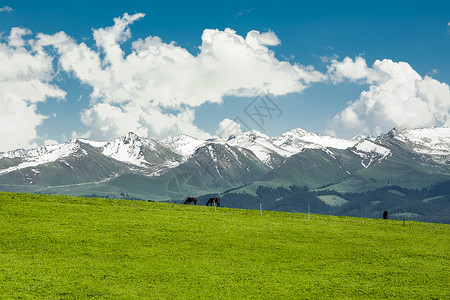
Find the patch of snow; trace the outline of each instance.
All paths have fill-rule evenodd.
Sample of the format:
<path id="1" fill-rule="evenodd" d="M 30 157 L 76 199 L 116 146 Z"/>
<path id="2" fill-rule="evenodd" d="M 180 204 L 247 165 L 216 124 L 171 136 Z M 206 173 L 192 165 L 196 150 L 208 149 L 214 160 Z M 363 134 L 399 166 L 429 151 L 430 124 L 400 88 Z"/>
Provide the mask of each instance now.
<path id="1" fill-rule="evenodd" d="M 206 141 L 200 140 L 185 134 L 181 134 L 173 138 L 165 139 L 160 142 L 174 152 L 179 154 L 186 158 L 193 154 L 197 148 L 201 147 L 207 143 Z"/>
<path id="2" fill-rule="evenodd" d="M 227 149 L 229 152 L 230 153 L 231 153 L 237 162 L 241 165 L 243 165 L 241 161 L 239 159 L 238 153 L 237 155 L 232 148 L 227 145 Z"/>
<path id="3" fill-rule="evenodd" d="M 381 146 L 369 140 L 363 140 L 359 142 L 354 146 L 350 150 L 362 158 L 364 159 L 361 160 L 361 164 L 364 168 L 368 168 L 372 163 L 376 162 L 380 162 L 387 157 L 391 155 L 391 151 L 387 148 Z"/>
<path id="4" fill-rule="evenodd" d="M 102 142 L 90 140 L 84 139 L 79 139 L 77 140 L 83 143 L 88 144 L 95 148 L 100 148 L 104 147 L 107 143 L 108 142 Z"/>
<path id="5" fill-rule="evenodd" d="M 328 154 L 328 155 L 334 159 L 336 159 L 336 158 L 333 152 L 330 150 L 326 148 L 321 148 L 322 151 Z"/>
<path id="6" fill-rule="evenodd" d="M 133 133 L 129 133 L 123 137 L 118 138 L 112 141 L 107 143 L 102 149 L 102 153 L 107 156 L 120 161 L 133 164 L 139 166 L 145 166 L 147 162 L 146 162 L 142 152 L 143 146 L 152 146 L 150 142 L 147 140 L 142 139 Z"/>
<path id="7" fill-rule="evenodd" d="M 389 149 L 376 144 L 373 142 L 367 140 L 363 140 L 355 145 L 354 148 L 355 149 L 359 152 L 361 152 L 370 153 L 370 152 L 379 154 L 383 156 L 384 157 L 390 154 L 391 152 Z"/>
<path id="8" fill-rule="evenodd" d="M 273 138 L 274 144 L 284 149 L 293 153 L 299 153 L 302 149 L 307 148 L 327 148 L 346 149 L 355 145 L 357 141 L 351 141 L 335 137 L 312 133 L 299 128 L 297 128 L 283 134 L 279 137 Z"/>
<path id="9" fill-rule="evenodd" d="M 360 141 L 367 139 L 371 139 L 371 136 L 367 134 L 365 134 L 361 133 L 357 135 L 350 139 L 353 141 L 359 142 Z"/>
<path id="10" fill-rule="evenodd" d="M 80 149 L 80 145 L 75 141 L 70 141 L 72 142 L 62 144 L 50 145 L 33 149 L 27 149 L 29 150 L 22 149 L 8 152 L 4 153 L 0 153 L 0 158 L 8 157 L 9 158 L 23 158 L 22 162 L 16 166 L 11 167 L 6 169 L 0 170 L 0 174 L 6 174 L 13 171 L 23 169 L 25 168 L 38 166 L 47 163 L 56 161 L 60 159 L 68 156 L 74 153 Z"/>
<path id="11" fill-rule="evenodd" d="M 412 144 L 413 150 L 418 153 L 423 154 L 434 156 L 434 160 L 439 161 L 450 155 L 450 128 L 442 127 L 436 127 L 434 128 L 408 129 L 403 130 L 393 129 L 389 134 L 394 138 L 403 142 Z"/>
<path id="12" fill-rule="evenodd" d="M 253 152 L 258 159 L 265 163 L 270 164 L 271 154 L 275 153 L 280 155 L 284 157 L 288 157 L 295 154 L 287 150 L 281 148 L 273 143 L 272 139 L 266 135 L 261 133 L 256 130 L 251 130 L 253 131 L 243 133 L 237 136 L 231 136 L 225 143 L 231 146 L 241 147 L 249 150 Z"/>

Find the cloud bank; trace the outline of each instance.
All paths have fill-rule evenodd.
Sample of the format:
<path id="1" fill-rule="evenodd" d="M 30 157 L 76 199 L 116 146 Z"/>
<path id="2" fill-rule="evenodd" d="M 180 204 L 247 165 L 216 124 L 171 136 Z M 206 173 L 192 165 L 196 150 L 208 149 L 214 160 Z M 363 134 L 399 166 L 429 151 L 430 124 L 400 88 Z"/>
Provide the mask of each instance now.
<path id="1" fill-rule="evenodd" d="M 348 104 L 346 108 L 334 116 L 330 124 L 328 133 L 348 137 L 361 133 L 377 135 L 386 132 L 394 127 L 407 128 L 442 126 L 450 127 L 450 93 L 449 86 L 428 76 L 422 77 L 406 62 L 394 62 L 388 59 L 374 61 L 373 67 L 368 67 L 365 60 L 359 56 L 354 60 L 347 57 L 342 61 L 333 60 L 329 67 L 328 74 L 333 82 L 337 83 L 347 80 L 364 84 L 369 84 L 369 89 L 361 93 L 359 99 Z"/>
<path id="2" fill-rule="evenodd" d="M 37 103 L 46 101 L 50 98 L 56 98 L 63 99 L 66 94 L 63 90 L 49 83 L 53 78 L 53 68 L 52 64 L 53 58 L 44 52 L 36 49 L 32 46 L 35 40 L 24 41 L 23 36 L 32 34 L 30 30 L 22 28 L 12 28 L 10 33 L 5 42 L 0 42 L 0 62 L 1 66 L 0 71 L 0 118 L 1 122 L 0 133 L 0 151 L 36 146 L 33 140 L 37 137 L 36 129 L 47 117 L 39 114 L 36 107 Z"/>
<path id="3" fill-rule="evenodd" d="M 125 15 L 114 19 L 114 26 L 92 30 L 95 46 L 77 42 L 63 31 L 52 35 L 40 34 L 34 36 L 29 29 L 13 27 L 8 35 L 0 40 L 0 118 L 2 122 L 0 151 L 23 147 L 36 146 L 37 128 L 47 117 L 39 113 L 37 105 L 52 98 L 64 99 L 66 93 L 54 84 L 54 62 L 58 63 L 59 72 L 65 72 L 92 88 L 90 106 L 80 112 L 80 120 L 88 128 L 84 131 L 72 133 L 73 137 L 81 136 L 101 140 L 111 139 L 131 131 L 142 136 L 165 138 L 183 133 L 202 138 L 209 138 L 209 134 L 195 125 L 195 109 L 207 102 L 221 103 L 226 96 L 250 97 L 262 93 L 278 96 L 290 93 L 299 93 L 315 82 L 328 81 L 337 84 L 347 81 L 370 86 L 355 101 L 351 102 L 331 120 L 327 133 L 347 137 L 361 133 L 376 134 L 384 133 L 393 127 L 410 128 L 434 126 L 450 126 L 450 97 L 449 86 L 428 76 L 422 77 L 406 62 L 394 62 L 387 59 L 375 61 L 371 67 L 362 57 L 327 60 L 328 70 L 324 75 L 312 67 L 278 60 L 271 49 L 281 43 L 274 32 L 249 31 L 244 37 L 232 30 L 204 29 L 198 54 L 194 55 L 174 42 L 166 43 L 156 36 L 133 40 L 129 54 L 125 54 L 123 44 L 131 38 L 130 26 L 145 15 L 141 14 Z M 229 119 L 224 119 L 215 133 L 220 135 L 225 130 L 241 131 L 240 125 Z M 211 124 L 211 131 L 217 128 L 217 124 Z"/>
<path id="4" fill-rule="evenodd" d="M 52 46 L 58 51 L 60 67 L 94 89 L 91 95 L 92 106 L 82 113 L 82 121 L 90 130 L 83 135 L 99 139 L 109 139 L 122 135 L 131 130 L 143 135 L 161 138 L 180 133 L 184 133 L 199 137 L 206 137 L 210 135 L 196 127 L 193 122 L 195 118 L 194 108 L 208 102 L 220 103 L 224 97 L 230 95 L 243 97 L 252 96 L 264 92 L 275 96 L 301 92 L 311 83 L 325 80 L 326 76 L 312 68 L 277 60 L 269 47 L 281 44 L 278 38 L 272 31 L 263 33 L 256 31 L 249 31 L 245 38 L 229 28 L 224 30 L 208 29 L 203 31 L 199 54 L 194 55 L 174 42 L 164 43 L 158 36 L 151 36 L 133 41 L 130 55 L 125 55 L 120 45 L 131 37 L 130 24 L 144 17 L 144 14 L 125 15 L 114 19 L 114 26 L 92 30 L 97 49 L 90 48 L 84 43 L 78 43 L 63 32 L 52 35 L 39 34 L 37 45 L 42 48 Z"/>

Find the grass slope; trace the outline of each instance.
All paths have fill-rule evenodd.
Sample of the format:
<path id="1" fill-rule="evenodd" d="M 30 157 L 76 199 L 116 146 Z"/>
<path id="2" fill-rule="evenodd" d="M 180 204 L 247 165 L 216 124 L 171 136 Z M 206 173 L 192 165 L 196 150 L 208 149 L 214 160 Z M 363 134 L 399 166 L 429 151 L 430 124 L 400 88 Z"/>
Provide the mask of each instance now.
<path id="1" fill-rule="evenodd" d="M 312 215 L 310 219 L 304 214 L 266 212 L 260 217 L 259 211 L 218 208 L 216 214 L 211 207 L 97 199 L 85 199 L 63 196 L 52 196 L 0 193 L 0 299 L 44 299 L 105 298 L 115 299 L 170 298 L 196 299 L 209 298 L 325 299 L 330 298 L 375 299 L 379 298 L 428 299 L 448 299 L 450 276 L 450 227 L 446 225 L 409 222 L 403 227 L 401 221 L 365 219 Z"/>

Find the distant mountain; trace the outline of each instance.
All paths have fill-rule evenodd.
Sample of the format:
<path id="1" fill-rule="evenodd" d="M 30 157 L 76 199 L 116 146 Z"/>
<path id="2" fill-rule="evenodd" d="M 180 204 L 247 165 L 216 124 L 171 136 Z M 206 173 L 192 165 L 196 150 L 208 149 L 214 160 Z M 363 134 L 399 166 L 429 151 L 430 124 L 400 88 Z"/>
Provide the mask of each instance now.
<path id="1" fill-rule="evenodd" d="M 296 128 L 277 137 L 270 137 L 255 130 L 225 139 L 200 140 L 186 135 L 182 135 L 160 141 L 154 139 L 140 137 L 132 133 L 108 142 L 100 142 L 83 139 L 77 139 L 66 143 L 30 149 L 20 149 L 0 154 L 0 189 L 7 191 L 25 191 L 77 195 L 97 195 L 115 197 L 125 193 L 133 197 L 156 200 L 179 200 L 191 195 L 198 196 L 205 194 L 236 195 L 248 195 L 255 197 L 260 187 L 273 188 L 295 186 L 318 190 L 333 190 L 338 193 L 359 193 L 391 186 L 413 189 L 421 189 L 450 179 L 450 128 L 431 128 L 407 130 L 394 129 L 378 138 L 360 135 L 350 140 L 312 133 Z"/>

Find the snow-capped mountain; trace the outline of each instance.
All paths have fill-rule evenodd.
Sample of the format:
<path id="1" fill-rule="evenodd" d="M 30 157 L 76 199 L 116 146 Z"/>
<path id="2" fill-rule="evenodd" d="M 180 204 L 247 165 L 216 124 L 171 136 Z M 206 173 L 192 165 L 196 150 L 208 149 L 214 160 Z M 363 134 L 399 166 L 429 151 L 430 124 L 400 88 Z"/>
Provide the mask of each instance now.
<path id="1" fill-rule="evenodd" d="M 406 143 L 411 149 L 417 153 L 430 156 L 435 162 L 449 164 L 450 162 L 450 128 L 440 127 L 435 128 L 407 129 L 402 130 L 394 128 L 387 135 L 390 137 Z"/>
<path id="2" fill-rule="evenodd" d="M 353 141 L 359 142 L 360 141 L 366 139 L 370 139 L 372 138 L 369 134 L 365 134 L 361 133 L 357 135 L 350 139 Z"/>
<path id="3" fill-rule="evenodd" d="M 229 145 L 244 148 L 249 150 L 253 152 L 261 161 L 265 163 L 271 167 L 278 165 L 287 157 L 291 156 L 294 152 L 284 149 L 278 146 L 274 143 L 272 138 L 255 130 L 251 130 L 253 131 L 243 133 L 237 136 L 230 136 L 228 140 L 227 139 L 225 143 Z"/>
<path id="4" fill-rule="evenodd" d="M 182 134 L 175 137 L 159 141 L 149 138 L 140 137 L 131 132 L 122 137 L 106 142 L 100 142 L 84 139 L 78 139 L 65 143 L 40 147 L 32 149 L 21 149 L 0 153 L 0 159 L 8 159 L 16 161 L 10 168 L 0 168 L 0 174 L 4 174 L 10 171 L 52 162 L 75 153 L 80 149 L 80 144 L 86 144 L 100 151 L 103 155 L 125 163 L 144 168 L 149 166 L 162 165 L 169 167 L 175 167 L 193 155 L 198 148 L 212 143 L 228 145 L 249 150 L 260 160 L 271 167 L 275 166 L 285 159 L 306 149 L 332 148 L 337 149 L 349 149 L 363 158 L 368 159 L 371 155 L 380 159 L 390 155 L 390 150 L 376 143 L 376 139 L 362 134 L 350 140 L 312 133 L 299 128 L 296 128 L 277 137 L 270 137 L 255 130 L 243 133 L 237 136 L 231 136 L 226 140 L 215 139 L 209 140 L 202 140 Z M 450 153 L 450 128 L 427 128 L 423 129 L 403 130 L 393 129 L 386 135 L 410 145 L 412 150 L 420 154 L 430 155 L 440 162 L 445 162 Z"/>
<path id="5" fill-rule="evenodd" d="M 327 148 L 346 149 L 355 145 L 356 141 L 351 141 L 329 136 L 309 132 L 299 128 L 296 128 L 277 137 L 270 137 L 255 130 L 243 133 L 238 136 L 231 136 L 226 142 L 227 144 L 244 148 L 250 150 L 262 161 L 274 168 L 287 158 L 304 150 L 305 149 L 316 149 Z"/>
<path id="6" fill-rule="evenodd" d="M 273 143 L 281 148 L 294 154 L 299 152 L 303 149 L 308 148 L 313 148 L 317 149 L 321 148 L 325 148 L 346 149 L 353 146 L 356 142 L 325 135 L 317 134 L 309 132 L 299 128 L 297 128 L 283 134 L 279 137 L 273 138 Z"/>
<path id="7" fill-rule="evenodd" d="M 183 160 L 179 155 L 159 141 L 149 138 L 142 138 L 131 132 L 124 136 L 108 142 L 99 148 L 103 154 L 119 161 L 135 165 L 139 167 L 150 167 L 154 166 L 169 167 L 175 167 Z"/>
<path id="8" fill-rule="evenodd" d="M 80 150 L 80 144 L 76 139 L 67 143 L 51 145 L 32 149 L 20 149 L 2 153 L 0 153 L 0 159 L 10 159 L 11 166 L 6 168 L 0 169 L 0 175 L 8 173 L 12 171 L 36 166 L 52 162 L 74 154 Z M 12 163 L 16 161 L 16 164 Z"/>
<path id="9" fill-rule="evenodd" d="M 356 154 L 362 158 L 361 163 L 364 168 L 368 168 L 371 164 L 376 162 L 380 162 L 388 156 L 392 154 L 390 150 L 369 140 L 361 140 L 352 147 L 351 146 L 350 151 Z"/>
<path id="10" fill-rule="evenodd" d="M 37 191 L 58 191 L 62 193 L 87 194 L 93 191 L 124 191 L 136 193 L 137 189 L 151 194 L 160 193 L 161 199 L 167 198 L 168 185 L 175 178 L 175 183 L 180 184 L 177 178 L 191 178 L 189 186 L 201 187 L 205 192 L 217 192 L 255 182 L 270 182 L 271 187 L 280 184 L 306 185 L 314 188 L 355 179 L 364 181 L 368 173 L 361 171 L 366 169 L 375 170 L 369 179 L 381 185 L 385 183 L 384 177 L 377 182 L 374 174 L 402 170 L 398 176 L 410 176 L 417 173 L 416 179 L 425 174 L 438 174 L 440 179 L 448 177 L 450 166 L 450 128 L 437 128 L 406 130 L 393 129 L 387 134 L 376 138 L 363 136 L 349 140 L 313 133 L 297 128 L 276 137 L 270 137 L 255 130 L 224 139 L 201 140 L 187 135 L 181 135 L 160 141 L 130 133 L 111 141 L 101 142 L 84 139 L 78 139 L 65 143 L 30 149 L 22 149 L 0 153 L 0 186 L 8 190 L 25 184 L 34 186 Z M 405 184 L 409 179 L 403 179 L 400 183 Z"/>
<path id="11" fill-rule="evenodd" d="M 166 139 L 161 141 L 162 144 L 176 153 L 180 154 L 182 156 L 186 159 L 187 158 L 194 153 L 197 148 L 206 144 L 207 142 L 203 140 L 197 139 L 188 135 L 182 134 L 175 137 Z"/>

